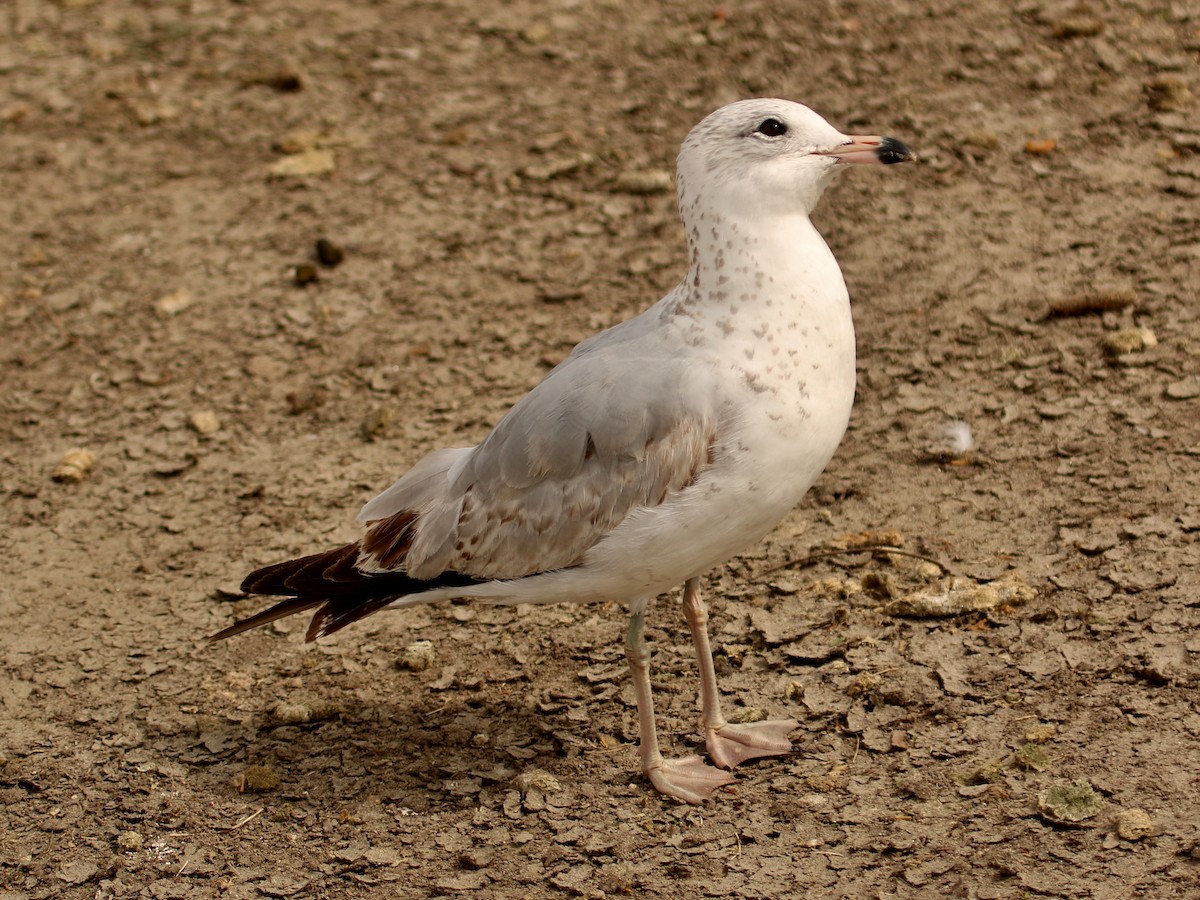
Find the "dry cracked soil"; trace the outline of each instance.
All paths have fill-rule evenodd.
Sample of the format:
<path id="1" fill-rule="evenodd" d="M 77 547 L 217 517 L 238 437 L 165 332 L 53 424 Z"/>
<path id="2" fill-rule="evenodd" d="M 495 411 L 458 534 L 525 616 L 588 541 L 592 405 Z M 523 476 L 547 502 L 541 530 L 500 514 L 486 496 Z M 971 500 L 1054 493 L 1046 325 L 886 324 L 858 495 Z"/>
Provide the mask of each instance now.
<path id="1" fill-rule="evenodd" d="M 0 706 L 0 898 L 407 897 L 1192 898 L 1200 895 L 1200 123 L 1200 9 L 1185 0 L 705 2 L 387 0 L 7 0 L 0 16 Z M 382 615 L 312 645 L 294 620 L 214 646 L 202 638 L 261 605 L 236 592 L 250 568 L 354 537 L 357 506 L 432 448 L 474 442 L 578 340 L 647 306 L 680 278 L 685 256 L 668 177 L 679 142 L 697 119 L 726 101 L 765 94 L 802 100 L 845 130 L 895 134 L 918 151 L 917 165 L 843 175 L 815 217 L 847 275 L 859 333 L 859 398 L 844 445 L 805 501 L 767 540 L 707 577 L 722 688 L 740 716 L 797 717 L 794 755 L 744 766 L 738 782 L 698 809 L 656 796 L 635 772 L 636 721 L 622 656 L 623 611 L 614 605 L 493 608 L 453 604 Z M 650 630 L 662 727 L 672 753 L 697 748 L 694 666 L 676 595 L 658 599 Z"/>

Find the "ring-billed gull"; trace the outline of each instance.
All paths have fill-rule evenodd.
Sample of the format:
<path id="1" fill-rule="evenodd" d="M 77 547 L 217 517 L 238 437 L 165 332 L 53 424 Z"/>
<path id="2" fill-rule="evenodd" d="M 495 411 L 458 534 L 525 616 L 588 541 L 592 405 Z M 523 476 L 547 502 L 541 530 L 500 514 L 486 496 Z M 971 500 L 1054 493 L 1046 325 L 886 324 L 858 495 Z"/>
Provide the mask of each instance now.
<path id="1" fill-rule="evenodd" d="M 459 597 L 498 603 L 619 600 L 632 610 L 625 648 L 638 707 L 641 769 L 661 793 L 695 804 L 735 779 L 724 770 L 752 758 L 789 753 L 791 720 L 732 725 L 722 716 L 698 577 L 764 536 L 791 510 L 828 463 L 847 426 L 855 387 L 855 343 L 848 295 L 838 264 L 808 218 L 833 175 L 846 163 L 898 163 L 912 158 L 907 146 L 890 137 L 843 135 L 810 109 L 783 99 L 757 99 L 725 105 L 700 122 L 683 142 L 677 165 L 678 199 L 689 251 L 689 269 L 681 284 L 643 313 L 584 341 L 506 414 L 479 446 L 433 451 L 360 511 L 365 534 L 353 544 L 260 569 L 244 579 L 243 591 L 287 599 L 212 636 L 219 640 L 297 612 L 316 608 L 306 638 L 313 640 L 379 610 Z M 712 767 L 697 756 L 665 760 L 658 747 L 643 622 L 651 599 L 679 584 L 700 670 L 701 722 Z"/>

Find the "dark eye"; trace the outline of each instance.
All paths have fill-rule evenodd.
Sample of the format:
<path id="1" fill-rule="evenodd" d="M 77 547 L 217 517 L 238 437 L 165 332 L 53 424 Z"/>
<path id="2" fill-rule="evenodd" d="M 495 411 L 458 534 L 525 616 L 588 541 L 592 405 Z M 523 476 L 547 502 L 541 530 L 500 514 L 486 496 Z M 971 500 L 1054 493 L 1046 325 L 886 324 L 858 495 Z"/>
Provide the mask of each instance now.
<path id="1" fill-rule="evenodd" d="M 780 136 L 787 133 L 788 127 L 785 123 L 775 118 L 767 118 L 762 121 L 756 129 L 757 133 L 772 137 Z"/>

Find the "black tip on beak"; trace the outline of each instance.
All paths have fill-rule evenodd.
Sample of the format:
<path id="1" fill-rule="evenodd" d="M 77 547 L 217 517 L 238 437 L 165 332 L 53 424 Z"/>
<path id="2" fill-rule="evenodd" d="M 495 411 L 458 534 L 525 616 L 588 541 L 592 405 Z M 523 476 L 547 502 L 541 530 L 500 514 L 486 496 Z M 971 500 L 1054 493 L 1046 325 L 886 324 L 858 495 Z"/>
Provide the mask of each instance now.
<path id="1" fill-rule="evenodd" d="M 912 160 L 916 157 L 907 145 L 892 137 L 884 137 L 876 152 L 879 161 L 884 164 L 894 164 Z"/>

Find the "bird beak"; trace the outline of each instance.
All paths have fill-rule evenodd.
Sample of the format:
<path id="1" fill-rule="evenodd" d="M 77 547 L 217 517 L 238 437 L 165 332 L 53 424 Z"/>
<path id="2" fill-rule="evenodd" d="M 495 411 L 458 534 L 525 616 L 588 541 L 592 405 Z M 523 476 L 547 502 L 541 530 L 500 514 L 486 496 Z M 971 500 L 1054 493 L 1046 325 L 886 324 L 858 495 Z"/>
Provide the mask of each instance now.
<path id="1" fill-rule="evenodd" d="M 895 138 L 883 136 L 846 136 L 846 142 L 830 150 L 818 151 L 817 155 L 833 157 L 839 164 L 893 164 L 913 160 L 915 157 L 909 147 Z"/>

